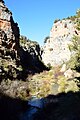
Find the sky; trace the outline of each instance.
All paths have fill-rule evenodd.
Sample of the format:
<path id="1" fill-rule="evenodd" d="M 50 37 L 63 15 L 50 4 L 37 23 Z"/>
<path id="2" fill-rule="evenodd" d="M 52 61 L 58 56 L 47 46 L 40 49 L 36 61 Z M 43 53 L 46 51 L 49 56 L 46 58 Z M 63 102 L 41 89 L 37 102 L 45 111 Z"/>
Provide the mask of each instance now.
<path id="1" fill-rule="evenodd" d="M 17 22 L 20 29 L 20 34 L 25 36 L 31 40 L 36 41 L 41 45 L 43 45 L 45 37 L 49 36 L 50 35 L 50 31 L 53 25 L 55 19 L 61 19 L 66 18 L 66 17 L 75 15 L 78 8 L 79 10 L 80 6 L 80 0 L 4 0 L 6 5 L 10 9 L 13 14 L 13 18 L 15 22 Z"/>

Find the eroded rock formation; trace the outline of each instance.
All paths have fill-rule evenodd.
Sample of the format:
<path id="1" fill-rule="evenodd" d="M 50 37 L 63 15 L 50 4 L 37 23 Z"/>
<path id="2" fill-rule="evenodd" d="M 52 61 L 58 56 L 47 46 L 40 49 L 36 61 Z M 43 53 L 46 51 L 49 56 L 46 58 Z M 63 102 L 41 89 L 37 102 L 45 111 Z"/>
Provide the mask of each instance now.
<path id="1" fill-rule="evenodd" d="M 6 45 L 7 48 L 12 49 L 15 47 L 15 49 L 18 45 L 19 47 L 19 28 L 17 24 L 18 23 L 15 23 L 13 19 L 12 14 L 9 9 L 5 6 L 3 2 L 0 2 L 0 31 L 4 32 L 7 39 L 5 40 L 7 41 L 4 41 Z M 1 38 L 0 40 L 1 42 Z"/>
<path id="2" fill-rule="evenodd" d="M 17 76 L 18 69 L 17 68 L 17 61 L 19 61 L 18 50 L 19 52 L 19 28 L 17 24 L 17 23 L 14 22 L 11 11 L 5 6 L 4 1 L 1 0 L 0 3 L 0 80 L 7 79 L 7 78 L 11 79 L 15 79 Z"/>
<path id="3" fill-rule="evenodd" d="M 50 32 L 50 38 L 48 39 L 47 40 L 45 44 L 44 43 L 42 58 L 43 62 L 47 65 L 51 64 L 51 66 L 58 65 L 59 65 L 69 60 L 70 58 L 71 52 L 69 50 L 68 46 L 71 42 L 73 35 L 76 34 L 77 36 L 78 32 L 75 27 L 75 25 L 73 21 L 69 19 L 66 19 L 64 20 L 59 21 L 61 20 L 57 21 L 59 22 L 54 23 L 54 24 Z"/>

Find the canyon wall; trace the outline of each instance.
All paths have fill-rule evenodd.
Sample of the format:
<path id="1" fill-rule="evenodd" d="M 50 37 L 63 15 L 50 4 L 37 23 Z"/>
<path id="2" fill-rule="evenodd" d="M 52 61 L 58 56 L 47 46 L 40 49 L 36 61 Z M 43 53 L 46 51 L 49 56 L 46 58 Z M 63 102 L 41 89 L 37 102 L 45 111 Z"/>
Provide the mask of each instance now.
<path id="1" fill-rule="evenodd" d="M 20 46 L 19 43 L 19 29 L 18 24 L 14 22 L 11 11 L 6 7 L 3 0 L 1 0 L 0 3 L 0 76 L 1 80 L 6 79 L 15 79 L 17 76 L 19 64 L 20 59 L 19 58 L 19 54 L 18 56 Z"/>
<path id="2" fill-rule="evenodd" d="M 37 42 L 33 42 L 24 38 L 20 38 L 20 33 L 19 29 L 18 24 L 14 22 L 12 14 L 10 10 L 8 9 L 3 1 L 4 0 L 1 0 L 0 3 L 0 76 L 1 80 L 6 79 L 14 80 L 17 79 L 26 80 L 26 78 L 28 75 L 28 74 L 32 73 L 32 74 L 36 72 L 40 72 L 46 69 L 46 68 L 42 62 L 41 60 L 40 47 L 38 43 Z"/>
<path id="3" fill-rule="evenodd" d="M 45 64 L 48 65 L 54 66 L 55 65 L 59 65 L 69 60 L 71 55 L 71 53 L 68 47 L 68 46 L 71 42 L 72 38 L 74 34 L 78 34 L 78 32 L 75 27 L 75 25 L 73 21 L 69 19 L 64 19 L 66 20 L 60 20 L 54 23 L 52 28 L 50 32 L 50 36 L 46 41 L 43 47 L 43 50 L 42 59 Z"/>

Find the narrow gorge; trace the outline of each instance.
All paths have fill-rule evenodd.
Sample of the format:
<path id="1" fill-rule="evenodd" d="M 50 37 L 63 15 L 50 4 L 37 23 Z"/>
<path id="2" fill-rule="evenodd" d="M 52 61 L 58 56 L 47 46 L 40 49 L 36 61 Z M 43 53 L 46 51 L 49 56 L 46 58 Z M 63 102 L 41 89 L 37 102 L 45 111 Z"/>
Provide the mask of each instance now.
<path id="1" fill-rule="evenodd" d="M 42 47 L 35 41 L 33 41 L 27 38 L 27 36 L 21 35 L 19 26 L 18 25 L 14 20 L 12 12 L 10 11 L 3 0 L 0 0 L 0 120 L 54 120 L 80 120 L 80 85 L 80 10 L 76 11 L 76 15 L 67 18 L 61 19 L 63 20 L 57 19 L 55 20 L 52 27 L 50 31 L 50 35 L 46 37 L 44 41 L 44 45 Z"/>

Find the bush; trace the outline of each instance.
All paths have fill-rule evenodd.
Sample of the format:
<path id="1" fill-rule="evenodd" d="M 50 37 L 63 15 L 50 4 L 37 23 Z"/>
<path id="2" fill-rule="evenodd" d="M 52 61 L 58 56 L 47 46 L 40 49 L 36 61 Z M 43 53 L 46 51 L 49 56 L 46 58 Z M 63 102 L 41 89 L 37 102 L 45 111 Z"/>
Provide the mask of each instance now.
<path id="1" fill-rule="evenodd" d="M 54 23 L 58 23 L 56 22 L 60 21 L 60 19 L 56 19 L 55 21 L 54 19 Z"/>
<path id="2" fill-rule="evenodd" d="M 71 59 L 69 60 L 68 65 L 69 67 L 78 71 L 80 71 L 80 37 L 77 32 L 77 35 L 74 36 L 72 40 L 72 44 L 70 45 L 69 46 L 69 50 L 74 54 L 71 55 Z M 80 11 L 79 9 L 76 13 L 76 17 L 74 17 L 78 19 L 75 19 L 76 25 L 77 30 L 80 31 Z"/>
<path id="3" fill-rule="evenodd" d="M 46 38 L 45 36 L 44 43 L 46 43 L 49 38 L 50 40 L 50 37 L 48 35 Z"/>
<path id="4" fill-rule="evenodd" d="M 48 63 L 47 66 L 50 70 L 52 67 L 50 63 Z"/>
<path id="5" fill-rule="evenodd" d="M 64 76 L 60 76 L 58 82 L 57 82 L 59 85 L 58 91 L 61 93 L 62 92 L 68 93 L 66 92 L 73 91 L 74 92 L 79 91 L 79 88 L 77 84 L 77 79 L 72 79 L 74 80 L 68 81 Z"/>

